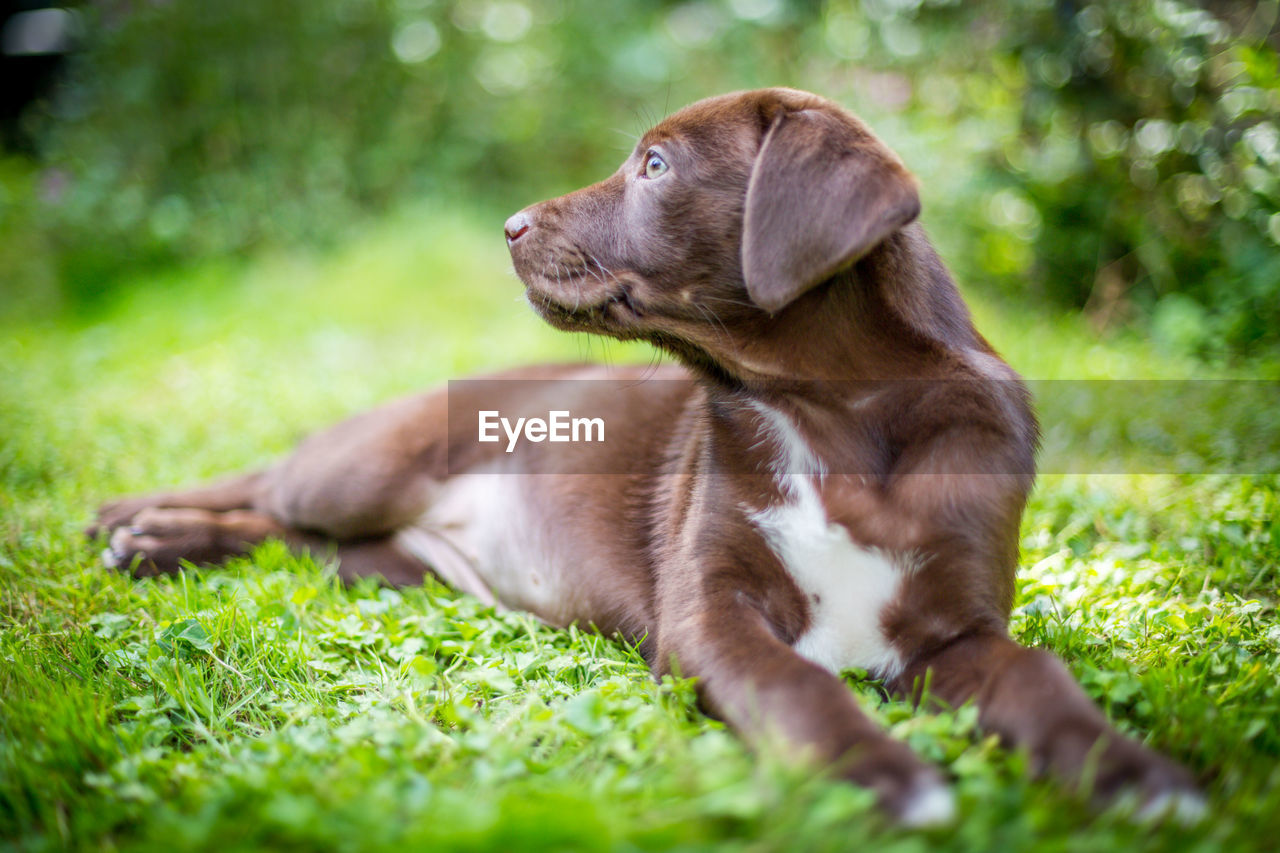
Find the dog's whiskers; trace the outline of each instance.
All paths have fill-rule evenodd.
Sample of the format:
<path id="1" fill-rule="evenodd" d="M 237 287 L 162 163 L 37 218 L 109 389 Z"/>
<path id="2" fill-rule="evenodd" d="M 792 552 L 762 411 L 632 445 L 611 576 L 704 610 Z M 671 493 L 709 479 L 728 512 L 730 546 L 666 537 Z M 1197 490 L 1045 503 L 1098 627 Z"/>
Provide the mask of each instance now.
<path id="1" fill-rule="evenodd" d="M 709 307 L 696 301 L 690 303 L 701 314 L 703 318 L 709 321 L 713 330 L 719 339 L 726 341 L 732 339 L 729 331 L 719 316 Z"/>
<path id="2" fill-rule="evenodd" d="M 617 281 L 617 276 L 608 268 L 592 253 L 588 253 L 588 258 L 603 274 L 607 276 L 610 281 Z"/>
<path id="3" fill-rule="evenodd" d="M 748 301 L 742 300 L 738 300 L 725 297 L 720 297 L 709 295 L 702 295 L 700 299 L 715 301 L 737 306 L 755 309 L 757 306 Z"/>

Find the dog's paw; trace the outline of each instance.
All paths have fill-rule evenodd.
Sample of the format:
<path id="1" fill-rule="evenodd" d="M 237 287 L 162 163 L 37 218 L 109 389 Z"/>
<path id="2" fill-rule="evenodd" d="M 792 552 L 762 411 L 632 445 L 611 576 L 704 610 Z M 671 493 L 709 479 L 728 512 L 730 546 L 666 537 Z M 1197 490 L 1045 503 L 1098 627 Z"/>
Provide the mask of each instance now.
<path id="1" fill-rule="evenodd" d="M 102 553 L 102 562 L 106 567 L 132 573 L 136 578 L 176 571 L 179 566 L 177 559 L 168 559 L 171 549 L 160 539 L 146 533 L 144 528 L 135 525 L 130 527 L 117 527 L 111 531 L 106 547 Z"/>
<path id="2" fill-rule="evenodd" d="M 1198 822 L 1207 814 L 1207 802 L 1192 776 L 1185 768 L 1131 740 L 1123 739 L 1109 744 L 1100 756 L 1095 779 L 1095 796 L 1101 803 L 1114 806 L 1127 814 L 1135 822 L 1145 824 L 1168 821 L 1190 826 Z"/>
<path id="3" fill-rule="evenodd" d="M 124 498 L 103 504 L 99 507 L 94 520 L 84 530 L 84 534 L 87 538 L 95 540 L 112 534 L 116 529 L 129 524 L 136 515 L 150 504 L 145 498 Z"/>
<path id="4" fill-rule="evenodd" d="M 125 523 L 112 527 L 102 558 L 106 566 L 130 572 L 139 577 L 179 571 L 183 561 L 199 563 L 208 560 L 217 553 L 218 522 L 211 512 L 195 509 L 169 509 L 146 507 L 131 515 Z"/>
<path id="5" fill-rule="evenodd" d="M 911 828 L 934 828 L 950 824 L 955 819 L 956 807 L 953 793 L 937 770 L 923 761 L 905 745 L 886 738 L 877 744 L 864 747 L 855 763 L 847 769 L 847 777 L 852 781 L 875 792 L 881 808 L 899 825 Z"/>

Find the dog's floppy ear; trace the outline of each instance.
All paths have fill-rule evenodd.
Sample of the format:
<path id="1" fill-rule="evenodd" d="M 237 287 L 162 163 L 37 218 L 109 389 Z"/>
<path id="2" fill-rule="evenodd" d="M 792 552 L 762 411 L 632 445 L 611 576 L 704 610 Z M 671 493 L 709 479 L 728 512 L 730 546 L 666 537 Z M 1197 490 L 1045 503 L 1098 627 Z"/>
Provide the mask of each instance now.
<path id="1" fill-rule="evenodd" d="M 753 166 L 746 196 L 742 242 L 742 262 L 745 284 L 753 303 L 773 314 L 847 264 L 852 263 L 919 214 L 920 204 L 915 181 L 892 153 L 869 132 L 824 108 L 780 112 L 767 131 Z"/>

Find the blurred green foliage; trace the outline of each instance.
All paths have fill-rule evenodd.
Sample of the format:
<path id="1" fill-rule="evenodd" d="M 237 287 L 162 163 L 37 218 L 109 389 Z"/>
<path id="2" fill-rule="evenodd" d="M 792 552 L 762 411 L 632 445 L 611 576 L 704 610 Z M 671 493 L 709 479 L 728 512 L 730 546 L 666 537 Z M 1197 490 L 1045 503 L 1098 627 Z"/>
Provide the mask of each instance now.
<path id="1" fill-rule="evenodd" d="M 1056 302 L 1085 306 L 1104 324 L 1134 310 L 1153 311 L 1157 332 L 1185 347 L 1208 352 L 1224 347 L 1242 349 L 1280 339 L 1280 76 L 1276 52 L 1265 44 L 1234 38 L 1228 25 L 1204 10 L 1177 2 L 1094 4 L 1080 7 L 1023 2 L 1018 26 L 1006 43 L 1027 75 L 1021 113 L 1022 129 L 991 166 L 1008 182 L 1009 190 L 993 197 L 1010 224 L 1033 233 L 1034 285 Z"/>
<path id="2" fill-rule="evenodd" d="M 221 3 L 103 0 L 80 6 L 87 41 L 55 98 L 31 110 L 25 120 L 42 153 L 39 165 L 0 160 L 0 257 L 9 290 L 35 301 L 89 304 L 130 270 L 206 257 L 233 257 L 266 245 L 330 242 L 367 217 L 423 195 L 455 198 L 502 213 L 606 175 L 648 123 L 692 99 L 737 88 L 781 84 L 813 89 L 858 110 L 886 136 L 923 180 L 928 224 L 966 284 L 1089 313 L 1099 327 L 1139 325 L 1179 349 L 1213 356 L 1274 350 L 1280 335 L 1280 88 L 1275 41 L 1277 3 L 1214 2 L 1209 10 L 1185 2 L 1002 0 L 967 5 L 956 0 L 697 0 L 682 2 L 555 0 L 233 0 Z"/>

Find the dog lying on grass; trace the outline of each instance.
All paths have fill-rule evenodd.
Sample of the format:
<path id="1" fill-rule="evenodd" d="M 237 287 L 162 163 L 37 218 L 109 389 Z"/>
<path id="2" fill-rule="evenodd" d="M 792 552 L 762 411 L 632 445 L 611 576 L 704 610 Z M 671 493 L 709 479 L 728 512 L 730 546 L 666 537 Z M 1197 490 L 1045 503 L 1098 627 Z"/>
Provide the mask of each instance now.
<path id="1" fill-rule="evenodd" d="M 1115 731 L 1055 658 L 1009 639 L 1020 518 L 1033 480 L 1037 426 L 1021 381 L 973 328 L 968 311 L 920 226 L 918 188 L 900 161 L 860 120 L 823 98 L 794 90 L 770 89 L 715 97 L 683 109 L 649 130 L 617 172 L 597 185 L 524 209 L 506 222 L 506 241 L 533 308 L 556 328 L 650 341 L 682 363 L 659 371 L 558 366 L 526 368 L 391 403 L 312 436 L 279 465 L 202 488 L 127 499 L 103 507 L 90 533 L 108 537 L 107 561 L 142 574 L 177 571 L 181 561 L 216 563 L 273 536 L 299 548 L 336 551 L 343 579 L 376 574 L 395 584 L 415 583 L 428 572 L 491 603 L 528 610 L 552 624 L 584 623 L 638 642 L 654 671 L 694 675 L 704 705 L 750 737 L 780 736 L 834 772 L 875 791 L 883 808 L 907 825 L 950 820 L 954 802 L 939 773 L 864 717 L 838 672 L 863 667 L 900 694 L 955 704 L 976 701 L 981 725 L 1030 754 L 1035 769 L 1086 784 L 1102 800 L 1135 795 L 1143 813 L 1195 816 L 1203 803 L 1188 772 Z M 524 419 L 524 442 L 486 438 L 499 413 L 562 412 L 590 409 L 605 440 L 543 441 Z"/>

